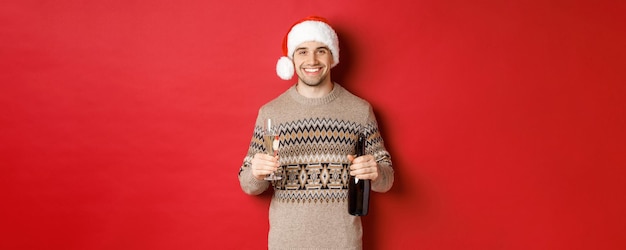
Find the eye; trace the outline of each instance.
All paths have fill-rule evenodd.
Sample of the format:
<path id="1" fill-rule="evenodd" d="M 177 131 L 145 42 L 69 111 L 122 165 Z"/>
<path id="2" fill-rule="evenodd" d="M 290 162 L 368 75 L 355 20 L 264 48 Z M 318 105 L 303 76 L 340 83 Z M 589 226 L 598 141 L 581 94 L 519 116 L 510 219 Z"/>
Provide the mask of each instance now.
<path id="1" fill-rule="evenodd" d="M 307 53 L 307 51 L 305 50 L 299 50 L 295 53 L 298 55 L 306 55 Z"/>
<path id="2" fill-rule="evenodd" d="M 316 52 L 319 53 L 317 54 L 324 55 L 328 53 L 328 50 L 324 49 L 320 49 Z"/>

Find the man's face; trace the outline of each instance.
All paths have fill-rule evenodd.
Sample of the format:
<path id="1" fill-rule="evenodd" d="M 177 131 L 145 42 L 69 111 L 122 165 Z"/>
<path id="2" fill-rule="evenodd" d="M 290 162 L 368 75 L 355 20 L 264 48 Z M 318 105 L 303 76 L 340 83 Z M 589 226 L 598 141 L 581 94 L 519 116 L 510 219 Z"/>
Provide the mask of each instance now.
<path id="1" fill-rule="evenodd" d="M 293 57 L 295 71 L 299 78 L 299 82 L 311 86 L 318 86 L 326 81 L 330 81 L 330 69 L 333 62 L 333 57 L 331 52 L 325 44 L 318 42 L 310 41 L 312 42 L 305 42 L 296 47 Z"/>

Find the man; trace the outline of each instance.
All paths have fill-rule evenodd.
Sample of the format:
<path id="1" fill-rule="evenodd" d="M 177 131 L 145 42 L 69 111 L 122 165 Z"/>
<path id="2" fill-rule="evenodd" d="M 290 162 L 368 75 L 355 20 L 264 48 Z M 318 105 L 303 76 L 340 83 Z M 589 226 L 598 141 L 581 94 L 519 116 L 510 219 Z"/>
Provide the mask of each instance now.
<path id="1" fill-rule="evenodd" d="M 297 83 L 282 94 L 260 108 L 249 149 L 239 173 L 240 186 L 245 193 L 255 195 L 262 193 L 272 184 L 274 191 L 269 210 L 270 231 L 268 237 L 268 249 L 317 249 L 362 249 L 362 230 L 360 217 L 348 214 L 347 191 L 349 175 L 371 180 L 372 191 L 387 192 L 394 182 L 394 175 L 389 154 L 384 147 L 376 119 L 369 103 L 355 96 L 338 84 L 331 81 L 331 68 L 339 63 L 339 51 L 337 35 L 325 19 L 318 17 L 308 17 L 293 25 L 283 42 L 284 56 L 279 59 L 276 73 L 284 80 L 290 80 L 295 73 L 298 78 Z M 266 118 L 271 118 L 274 126 L 278 127 L 280 143 L 277 156 L 268 154 L 263 142 L 262 126 Z M 365 155 L 354 158 L 355 146 L 359 133 L 366 135 Z M 265 181 L 264 177 L 275 171 L 284 178 L 276 181 Z"/>

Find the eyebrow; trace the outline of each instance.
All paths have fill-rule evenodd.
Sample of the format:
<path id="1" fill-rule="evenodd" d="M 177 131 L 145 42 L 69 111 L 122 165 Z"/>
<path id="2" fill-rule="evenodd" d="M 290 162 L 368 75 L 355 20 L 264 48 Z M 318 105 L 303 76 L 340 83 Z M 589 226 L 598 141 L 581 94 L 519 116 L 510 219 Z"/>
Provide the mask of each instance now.
<path id="1" fill-rule="evenodd" d="M 314 49 L 315 50 L 323 49 L 331 51 L 330 50 L 327 46 L 321 46 Z M 308 48 L 306 47 L 298 47 L 294 50 L 296 51 L 301 50 L 308 50 Z"/>

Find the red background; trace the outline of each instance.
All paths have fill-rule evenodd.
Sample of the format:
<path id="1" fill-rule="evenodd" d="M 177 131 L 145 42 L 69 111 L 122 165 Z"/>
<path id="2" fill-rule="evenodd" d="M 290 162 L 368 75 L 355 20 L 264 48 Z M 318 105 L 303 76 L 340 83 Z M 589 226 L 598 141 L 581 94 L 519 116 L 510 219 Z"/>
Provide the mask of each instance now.
<path id="1" fill-rule="evenodd" d="M 396 182 L 390 193 L 373 195 L 370 215 L 364 218 L 365 249 L 626 249 L 626 169 L 626 127 L 625 21 L 626 6 L 623 1 L 507 1 L 495 0 L 473 1 L 311 1 L 307 2 L 273 1 L 13 1 L 0 3 L 0 249 L 265 249 L 269 195 L 249 197 L 240 190 L 236 174 L 245 154 L 258 107 L 288 88 L 293 82 L 280 81 L 274 72 L 285 30 L 298 18 L 313 14 L 328 17 L 340 33 L 341 63 L 333 71 L 333 79 L 372 103 L 395 164 Z"/>

